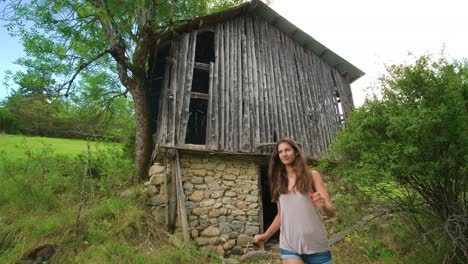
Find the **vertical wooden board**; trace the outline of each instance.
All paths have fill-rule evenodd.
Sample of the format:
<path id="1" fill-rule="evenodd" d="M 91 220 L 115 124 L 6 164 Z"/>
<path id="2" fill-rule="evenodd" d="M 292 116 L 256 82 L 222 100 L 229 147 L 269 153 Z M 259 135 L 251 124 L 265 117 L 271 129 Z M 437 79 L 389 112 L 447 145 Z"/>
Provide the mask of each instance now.
<path id="1" fill-rule="evenodd" d="M 294 88 L 292 78 L 293 78 L 291 69 L 290 54 L 287 47 L 284 33 L 277 31 L 277 35 L 276 35 L 279 48 L 283 51 L 278 53 L 279 59 L 279 65 L 281 72 L 283 86 L 282 93 L 284 100 L 286 112 L 286 123 L 288 130 L 288 134 L 287 136 L 297 141 L 298 141 L 297 134 L 295 130 L 295 122 L 294 103 L 291 96 Z"/>
<path id="2" fill-rule="evenodd" d="M 216 24 L 215 29 L 215 41 L 214 45 L 215 51 L 215 57 L 213 77 L 212 101 L 212 107 L 210 111 L 212 118 L 211 122 L 212 124 L 211 138 L 212 138 L 211 142 L 212 144 L 211 149 L 219 149 L 219 129 L 220 125 L 219 104 L 219 77 L 220 65 L 219 61 L 220 47 L 220 34 L 221 28 L 220 24 Z"/>
<path id="3" fill-rule="evenodd" d="M 301 107 L 300 111 L 302 114 L 303 131 L 306 143 L 304 143 L 308 146 L 307 150 L 310 157 L 316 158 L 314 151 L 312 130 L 311 125 L 309 121 L 309 111 L 310 107 L 308 102 L 313 98 L 307 93 L 307 89 L 309 86 L 308 80 L 305 77 L 304 68 L 305 70 L 305 58 L 304 49 L 298 45 L 294 44 L 295 51 L 295 55 L 296 69 L 298 73 L 299 77 L 299 87 L 298 94 L 296 95 L 301 102 Z"/>
<path id="4" fill-rule="evenodd" d="M 224 96 L 225 90 L 225 72 L 224 49 L 224 25 L 220 23 L 220 28 L 219 33 L 220 31 L 219 40 L 220 45 L 219 52 L 219 79 L 218 81 L 220 85 L 219 88 L 219 114 L 220 118 L 219 123 L 219 141 L 218 150 L 225 150 L 225 103 L 224 99 L 225 95 Z"/>
<path id="5" fill-rule="evenodd" d="M 294 124 L 292 125 L 294 134 L 298 141 L 302 143 L 302 147 L 305 153 L 308 153 L 309 149 L 307 142 L 305 130 L 303 128 L 303 119 L 302 121 L 303 114 L 302 107 L 302 102 L 298 96 L 300 91 L 299 74 L 299 69 L 297 68 L 295 58 L 296 50 L 294 46 L 294 41 L 288 37 L 284 38 L 287 51 L 288 50 L 287 54 L 289 63 L 288 72 L 289 77 L 290 75 L 290 82 L 291 86 L 290 93 L 290 100 L 292 104 L 291 106 L 293 113 Z"/>
<path id="6" fill-rule="evenodd" d="M 176 154 L 176 158 L 175 162 L 176 166 L 176 182 L 177 198 L 181 221 L 183 232 L 184 245 L 186 249 L 188 249 L 190 244 L 190 240 L 188 220 L 187 215 L 185 203 L 185 194 L 183 189 L 182 174 L 180 163 L 179 154 L 178 150 L 175 150 Z"/>
<path id="7" fill-rule="evenodd" d="M 243 121 L 242 142 L 241 147 L 242 151 L 246 152 L 250 150 L 251 143 L 250 142 L 251 138 L 250 129 L 250 118 L 249 95 L 249 69 L 247 49 L 247 42 L 245 34 L 245 19 L 246 18 L 242 17 L 241 24 L 241 29 L 242 33 L 241 38 L 242 65 L 242 95 L 243 99 L 242 103 L 243 111 Z"/>
<path id="8" fill-rule="evenodd" d="M 278 52 L 272 52 L 273 56 L 273 64 L 274 74 L 276 78 L 276 93 L 279 110 L 278 114 L 279 114 L 280 133 L 279 138 L 289 136 L 288 122 L 287 117 L 287 112 L 283 88 L 284 90 L 283 82 L 284 76 L 280 69 L 280 64 L 279 59 Z M 272 41 L 274 48 L 279 49 L 279 46 L 277 38 L 277 29 L 270 26 L 271 37 L 272 35 Z"/>
<path id="9" fill-rule="evenodd" d="M 170 146 L 174 146 L 175 144 L 176 110 L 176 91 L 177 87 L 178 73 L 179 63 L 177 59 L 179 57 L 180 45 L 180 41 L 172 41 L 174 46 L 173 53 L 174 63 L 172 66 L 170 88 L 168 103 L 168 142 Z"/>
<path id="10" fill-rule="evenodd" d="M 270 117 L 269 106 L 270 102 L 268 97 L 268 93 L 266 69 L 266 52 L 264 34 L 263 30 L 264 26 L 262 19 L 256 16 L 256 25 L 258 32 L 257 38 L 259 43 L 259 49 L 260 53 L 258 62 L 260 71 L 261 93 L 260 97 L 261 99 L 261 104 L 263 111 L 263 116 L 261 113 L 261 120 L 263 120 L 263 125 L 265 130 L 264 134 L 264 138 L 262 142 L 269 143 L 267 142 L 272 142 L 271 131 L 272 130 L 270 122 Z"/>
<path id="11" fill-rule="evenodd" d="M 235 122 L 234 118 L 235 108 L 235 100 L 234 77 L 234 70 L 235 66 L 234 57 L 235 50 L 234 41 L 234 32 L 233 34 L 234 21 L 230 19 L 228 28 L 229 30 L 229 39 L 228 37 L 229 47 L 228 51 L 229 55 L 229 87 L 228 85 L 229 91 L 229 110 L 228 112 L 229 116 L 228 143 L 228 148 L 230 152 L 234 150 L 234 127 Z"/>
<path id="12" fill-rule="evenodd" d="M 316 57 L 314 57 L 315 69 L 314 73 L 316 78 L 317 84 L 317 89 L 316 89 L 319 108 L 319 127 L 321 131 L 322 149 L 321 153 L 323 156 L 326 152 L 327 140 L 327 133 L 325 115 L 324 113 L 325 109 L 324 99 L 323 92 L 323 81 L 321 76 L 321 72 L 322 70 L 321 65 L 320 58 Z"/>
<path id="13" fill-rule="evenodd" d="M 260 29 L 260 25 L 258 22 L 258 17 L 254 17 L 253 20 L 254 21 L 253 25 L 255 50 L 256 54 L 257 82 L 257 98 L 259 113 L 258 123 L 259 125 L 259 142 L 266 143 L 266 129 L 265 106 L 263 86 L 262 78 L 263 74 L 263 70 L 262 59 L 264 50 L 261 47 Z"/>
<path id="14" fill-rule="evenodd" d="M 276 87 L 275 78 L 273 69 L 272 56 L 272 46 L 270 38 L 269 29 L 269 23 L 262 21 L 262 30 L 264 38 L 265 44 L 264 48 L 266 52 L 265 51 L 266 69 L 266 80 L 267 86 L 268 102 L 270 111 L 271 133 L 270 131 L 271 138 L 271 142 L 277 141 L 280 133 L 279 125 L 278 108 L 276 101 L 276 92 L 275 94 Z"/>
<path id="15" fill-rule="evenodd" d="M 300 142 L 305 148 L 302 138 L 302 134 L 298 131 L 300 131 L 300 127 L 299 116 L 297 105 L 298 103 L 295 97 L 297 86 L 296 80 L 297 76 L 297 73 L 294 66 L 294 54 L 291 45 L 291 39 L 282 33 L 282 44 L 286 51 L 285 54 L 285 62 L 288 62 L 285 66 L 287 83 L 288 84 L 287 93 L 288 93 L 286 97 L 289 101 L 289 105 L 291 113 L 290 128 L 292 135 L 294 135 L 295 139 Z"/>
<path id="16" fill-rule="evenodd" d="M 224 24 L 224 41 L 225 45 L 224 52 L 224 62 L 225 60 L 224 66 L 225 74 L 224 78 L 225 88 L 224 92 L 225 98 L 224 96 L 225 110 L 224 112 L 225 116 L 225 125 L 226 129 L 224 130 L 225 136 L 225 150 L 230 150 L 232 142 L 230 136 L 232 124 L 230 117 L 231 109 L 230 101 L 231 77 L 230 72 L 231 66 L 230 55 L 231 51 L 230 42 L 230 21 L 226 21 Z"/>
<path id="17" fill-rule="evenodd" d="M 191 91 L 192 83 L 194 68 L 195 57 L 195 53 L 197 38 L 197 31 L 195 30 L 189 34 L 189 47 L 187 56 L 186 61 L 187 59 L 187 66 L 185 80 L 185 84 L 183 88 L 183 92 L 182 96 L 183 96 L 181 116 L 181 121 L 179 137 L 179 145 L 185 144 L 186 133 L 189 116 L 189 110 L 191 95 Z"/>
<path id="18" fill-rule="evenodd" d="M 179 62 L 178 76 L 180 76 L 177 83 L 176 95 L 175 100 L 177 108 L 176 109 L 176 123 L 175 144 L 178 145 L 185 144 L 180 139 L 181 126 L 182 122 L 182 111 L 184 103 L 184 90 L 187 79 L 186 80 L 187 64 L 188 63 L 187 58 L 189 50 L 189 46 L 190 34 L 186 33 L 182 35 L 182 42 L 181 51 L 179 55 L 179 59 L 180 63 Z"/>
<path id="19" fill-rule="evenodd" d="M 169 216 L 168 217 L 168 228 L 169 232 L 173 233 L 175 231 L 177 214 L 177 191 L 176 178 L 175 157 L 171 162 L 172 164 L 171 173 L 169 182 L 170 188 L 166 189 L 171 193 L 169 193 L 168 212 Z"/>
<path id="20" fill-rule="evenodd" d="M 330 124 L 330 117 L 329 112 L 332 107 L 331 103 L 331 99 L 328 93 L 328 92 L 330 88 L 330 84 L 328 81 L 327 75 L 329 75 L 325 64 L 321 59 L 320 62 L 321 69 L 319 72 L 322 85 L 321 86 L 321 90 L 323 98 L 324 105 L 323 118 L 323 124 L 326 132 L 325 133 L 326 146 L 325 147 L 325 157 L 329 156 L 328 155 L 328 150 L 327 150 L 330 145 L 331 141 L 331 134 L 332 132 Z"/>
<path id="21" fill-rule="evenodd" d="M 242 62 L 242 39 L 241 41 L 243 23 L 241 18 L 236 18 L 236 28 L 237 36 L 236 40 L 237 44 L 236 50 L 237 58 L 236 64 L 237 72 L 237 116 L 238 123 L 237 128 L 237 144 L 236 151 L 240 151 L 241 149 L 243 138 L 242 140 L 243 124 L 243 113 L 242 102 L 243 98 L 242 91 L 242 77 L 243 73 Z"/>
<path id="22" fill-rule="evenodd" d="M 251 21 L 250 17 L 245 17 L 245 29 L 246 41 L 248 68 L 247 67 L 248 75 L 248 97 L 250 121 L 249 128 L 250 138 L 249 147 L 249 151 L 252 152 L 254 145 L 255 140 L 255 136 L 254 132 L 256 128 L 255 127 L 255 118 L 256 120 L 255 111 L 254 104 L 255 104 L 254 100 L 253 83 L 253 67 L 252 56 L 253 58 L 251 43 Z"/>
<path id="23" fill-rule="evenodd" d="M 157 136 L 158 137 L 157 142 L 158 146 L 165 143 L 167 139 L 167 123 L 169 118 L 168 111 L 168 103 L 170 79 L 170 75 L 173 59 L 168 60 L 166 56 L 162 88 L 162 91 L 159 104 L 158 118 Z"/>
<path id="24" fill-rule="evenodd" d="M 320 88 L 317 78 L 317 71 L 315 55 L 311 54 L 312 53 L 307 52 L 308 64 L 309 65 L 308 69 L 307 74 L 310 80 L 311 86 L 311 92 L 313 96 L 313 102 L 311 106 L 313 107 L 313 118 L 315 129 L 317 135 L 316 140 L 317 150 L 320 155 L 323 153 L 323 132 L 321 126 L 321 121 L 320 117 L 321 111 L 321 107 L 318 89 Z"/>
<path id="25" fill-rule="evenodd" d="M 213 116 L 212 118 L 213 112 L 212 114 L 213 104 L 213 84 L 214 80 L 213 76 L 214 72 L 214 63 L 210 61 L 209 68 L 209 82 L 208 101 L 207 118 L 206 139 L 206 145 L 207 149 L 211 150 L 213 149 L 212 136 L 212 122 Z"/>
<path id="26" fill-rule="evenodd" d="M 260 116 L 259 95 L 258 86 L 259 88 L 258 76 L 257 55 L 257 51 L 255 47 L 255 39 L 254 30 L 255 26 L 254 23 L 253 18 L 250 18 L 250 45 L 252 48 L 252 60 L 253 80 L 253 84 L 254 106 L 255 110 L 254 114 L 255 118 L 254 143 L 254 147 L 258 146 L 260 142 Z"/>
<path id="27" fill-rule="evenodd" d="M 317 127 L 315 121 L 314 104 L 315 100 L 313 90 L 313 84 L 310 78 L 310 73 L 311 69 L 309 63 L 309 56 L 305 50 L 301 49 L 302 52 L 300 53 L 299 58 L 302 58 L 302 66 L 303 72 L 302 70 L 303 78 L 305 83 L 303 91 L 305 97 L 306 113 L 306 117 L 307 129 L 309 137 L 309 143 L 311 147 L 312 151 L 312 155 L 314 158 L 318 158 L 319 150 L 318 152 L 319 147 L 317 141 L 318 135 L 317 131 Z"/>
<path id="28" fill-rule="evenodd" d="M 304 92 L 304 88 L 306 84 L 303 75 L 303 57 L 299 55 L 302 51 L 302 48 L 295 43 L 291 41 L 290 42 L 291 49 L 293 53 L 292 56 L 293 68 L 296 73 L 295 84 L 296 89 L 295 90 L 294 95 L 296 102 L 296 109 L 298 116 L 298 122 L 299 126 L 298 130 L 307 156 L 312 158 L 312 153 L 309 134 L 307 120 L 307 111 L 306 96 Z"/>
<path id="29" fill-rule="evenodd" d="M 324 77 L 326 84 L 326 89 L 324 90 L 326 99 L 327 103 L 328 101 L 327 112 L 327 124 L 329 131 L 329 140 L 327 148 L 327 151 L 333 140 L 337 125 L 336 118 L 335 106 L 333 103 L 333 98 L 334 84 L 332 79 L 331 76 L 330 66 L 328 64 L 324 63 L 322 65 L 324 69 L 323 72 Z"/>
<path id="30" fill-rule="evenodd" d="M 277 81 L 277 76 L 275 75 L 273 53 L 277 51 L 275 51 L 274 46 L 272 38 L 271 27 L 270 23 L 265 22 L 264 27 L 264 33 L 266 42 L 267 60 L 269 87 L 269 91 L 270 101 L 272 112 L 272 118 L 274 126 L 271 133 L 274 141 L 280 139 L 282 132 L 280 120 L 280 114 L 281 110 L 277 93 L 278 86 Z"/>
<path id="31" fill-rule="evenodd" d="M 239 114 L 238 116 L 239 110 L 239 101 L 238 99 L 240 95 L 238 92 L 237 76 L 238 58 L 237 46 L 238 40 L 238 32 L 237 34 L 238 26 L 238 20 L 234 19 L 232 22 L 231 44 L 232 62 L 231 69 L 232 67 L 232 78 L 231 76 L 232 84 L 231 90 L 232 96 L 231 95 L 232 100 L 231 102 L 232 106 L 232 147 L 233 151 L 237 152 L 239 148 L 239 139 L 238 141 L 239 133 Z"/>
<path id="32" fill-rule="evenodd" d="M 293 87 L 292 80 L 293 76 L 292 75 L 290 61 L 290 55 L 287 47 L 285 41 L 285 34 L 281 32 L 277 32 L 277 40 L 281 50 L 285 51 L 279 53 L 279 62 L 282 75 L 283 89 L 282 88 L 285 104 L 287 111 L 286 116 L 287 120 L 288 132 L 288 137 L 298 141 L 297 134 L 295 131 L 295 121 L 293 102 L 291 96 L 292 91 Z"/>

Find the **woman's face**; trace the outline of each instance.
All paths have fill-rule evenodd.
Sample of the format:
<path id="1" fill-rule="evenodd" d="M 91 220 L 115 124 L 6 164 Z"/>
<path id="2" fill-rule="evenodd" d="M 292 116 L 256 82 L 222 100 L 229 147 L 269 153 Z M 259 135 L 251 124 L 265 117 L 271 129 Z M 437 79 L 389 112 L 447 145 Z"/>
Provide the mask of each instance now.
<path id="1" fill-rule="evenodd" d="M 294 150 L 290 144 L 285 142 L 278 144 L 278 154 L 281 161 L 284 165 L 291 165 L 294 161 L 296 157 L 296 154 Z"/>

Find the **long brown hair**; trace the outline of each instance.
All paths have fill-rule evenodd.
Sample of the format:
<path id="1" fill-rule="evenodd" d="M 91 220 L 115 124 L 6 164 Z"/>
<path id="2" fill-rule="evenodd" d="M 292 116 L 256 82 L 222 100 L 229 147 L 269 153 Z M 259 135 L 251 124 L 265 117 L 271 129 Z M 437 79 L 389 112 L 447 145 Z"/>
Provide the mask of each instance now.
<path id="1" fill-rule="evenodd" d="M 299 145 L 289 138 L 282 138 L 277 142 L 270 158 L 268 174 L 269 176 L 270 191 L 273 202 L 277 202 L 280 194 L 286 194 L 288 191 L 288 181 L 286 167 L 279 158 L 278 147 L 281 143 L 286 143 L 290 145 L 294 151 L 296 156 L 292 165 L 293 169 L 296 174 L 296 182 L 295 187 L 296 191 L 303 193 L 309 192 L 314 190 L 313 184 L 311 178 L 308 173 L 308 169 L 304 154 Z"/>

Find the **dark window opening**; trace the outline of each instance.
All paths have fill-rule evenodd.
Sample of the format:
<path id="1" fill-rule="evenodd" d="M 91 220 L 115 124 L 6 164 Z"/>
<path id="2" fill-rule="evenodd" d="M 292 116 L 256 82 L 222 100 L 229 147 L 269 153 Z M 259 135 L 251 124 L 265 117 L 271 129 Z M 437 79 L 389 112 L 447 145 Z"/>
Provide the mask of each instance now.
<path id="1" fill-rule="evenodd" d="M 195 61 L 198 62 L 205 63 L 209 64 L 210 62 L 214 62 L 215 58 L 214 49 L 214 32 L 210 31 L 204 31 L 206 32 L 202 32 L 197 35 L 197 39 L 195 55 Z"/>
<path id="2" fill-rule="evenodd" d="M 272 202 L 271 201 L 270 188 L 268 178 L 268 168 L 266 164 L 259 166 L 260 180 L 261 180 L 260 184 L 262 200 L 263 222 L 263 232 L 266 231 L 273 221 L 278 213 L 277 208 L 277 204 Z M 280 232 L 276 232 L 270 239 L 270 241 L 274 240 L 278 240 Z"/>
<path id="3" fill-rule="evenodd" d="M 186 137 L 185 144 L 196 144 L 205 145 L 206 141 L 207 113 L 208 103 L 207 99 L 191 98 L 190 102 L 189 111 L 189 118 L 187 126 Z"/>
<path id="4" fill-rule="evenodd" d="M 209 92 L 209 72 L 204 70 L 194 69 L 193 76 L 191 92 L 203 93 L 208 94 Z"/>
<path id="5" fill-rule="evenodd" d="M 333 97 L 335 107 L 335 111 L 337 116 L 337 122 L 341 124 L 345 123 L 344 122 L 344 114 L 341 99 L 339 92 L 336 89 L 334 93 L 334 99 Z"/>

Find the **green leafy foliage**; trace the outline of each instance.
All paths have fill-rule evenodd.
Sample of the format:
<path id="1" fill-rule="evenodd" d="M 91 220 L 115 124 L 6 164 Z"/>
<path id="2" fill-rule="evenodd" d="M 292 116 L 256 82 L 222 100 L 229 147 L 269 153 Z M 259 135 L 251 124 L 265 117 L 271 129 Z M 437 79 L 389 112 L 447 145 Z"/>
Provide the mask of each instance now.
<path id="1" fill-rule="evenodd" d="M 347 176 L 366 190 L 376 193 L 383 199 L 408 218 L 419 228 L 419 232 L 430 240 L 435 250 L 440 250 L 445 253 L 445 263 L 455 263 L 468 256 L 468 219 L 467 199 L 468 185 L 467 173 L 468 155 L 468 116 L 467 112 L 468 86 L 468 62 L 449 62 L 443 59 L 434 62 L 428 57 L 421 57 L 412 65 L 401 65 L 389 67 L 389 74 L 381 79 L 383 88 L 382 99 L 368 99 L 362 107 L 353 112 L 348 120 L 346 129 L 339 133 L 337 142 L 333 146 L 333 154 L 339 158 L 342 174 Z"/>
<path id="2" fill-rule="evenodd" d="M 101 1 L 71 0 L 60 1 L 48 0 L 35 0 L 27 1 L 15 0 L 8 3 L 2 17 L 6 22 L 6 27 L 10 34 L 18 36 L 22 42 L 27 56 L 17 61 L 30 73 L 48 73 L 33 75 L 47 81 L 33 87 L 40 87 L 43 93 L 58 96 L 63 95 L 68 96 L 77 91 L 76 81 L 81 81 L 99 90 L 98 94 L 106 95 L 102 98 L 113 98 L 130 93 L 134 101 L 135 117 L 138 125 L 135 148 L 138 148 L 135 159 L 138 178 L 142 180 L 146 178 L 151 152 L 151 133 L 148 92 L 151 86 L 154 69 L 150 70 L 150 65 L 156 66 L 157 50 L 161 37 L 193 18 L 239 4 L 242 0 L 163 1 L 158 0 L 128 1 L 117 0 Z M 22 73 L 15 73 L 16 79 L 21 79 Z"/>

